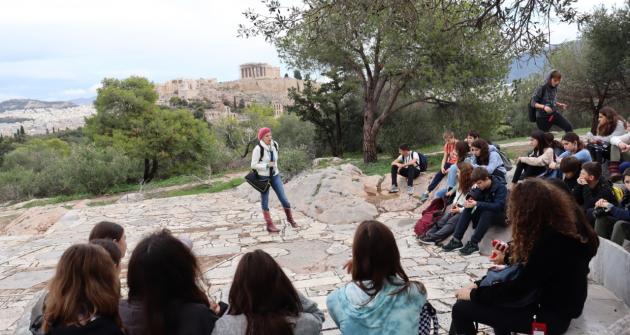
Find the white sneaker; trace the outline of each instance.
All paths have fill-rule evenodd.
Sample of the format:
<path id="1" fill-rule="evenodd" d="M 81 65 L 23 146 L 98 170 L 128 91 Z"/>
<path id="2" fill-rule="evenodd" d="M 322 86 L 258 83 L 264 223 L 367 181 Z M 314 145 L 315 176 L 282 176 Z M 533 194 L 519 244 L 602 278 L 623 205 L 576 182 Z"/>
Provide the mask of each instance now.
<path id="1" fill-rule="evenodd" d="M 414 189 L 414 187 L 412 186 L 407 186 L 407 194 L 409 195 L 413 195 Z"/>
<path id="2" fill-rule="evenodd" d="M 399 190 L 397 186 L 393 185 L 392 185 L 390 189 L 389 193 L 397 193 Z"/>

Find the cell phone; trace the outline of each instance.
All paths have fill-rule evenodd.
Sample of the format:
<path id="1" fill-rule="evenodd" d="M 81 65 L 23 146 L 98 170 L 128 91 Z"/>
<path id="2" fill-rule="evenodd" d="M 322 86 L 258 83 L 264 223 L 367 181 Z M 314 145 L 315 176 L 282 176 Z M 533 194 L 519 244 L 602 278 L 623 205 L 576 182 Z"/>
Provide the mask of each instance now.
<path id="1" fill-rule="evenodd" d="M 457 204 L 456 207 L 461 208 L 465 207 L 461 204 Z"/>

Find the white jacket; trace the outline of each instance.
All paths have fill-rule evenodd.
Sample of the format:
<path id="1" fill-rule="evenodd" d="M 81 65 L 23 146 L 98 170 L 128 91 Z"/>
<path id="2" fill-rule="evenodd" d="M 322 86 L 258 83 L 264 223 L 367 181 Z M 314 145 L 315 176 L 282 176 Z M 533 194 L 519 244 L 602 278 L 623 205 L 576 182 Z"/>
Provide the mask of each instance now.
<path id="1" fill-rule="evenodd" d="M 262 140 L 258 143 L 264 148 L 261 161 L 261 152 L 259 144 L 255 146 L 252 153 L 251 168 L 257 170 L 260 176 L 270 176 L 270 169 L 268 165 L 271 160 L 270 148 Z M 273 141 L 271 146 L 271 150 L 273 150 L 275 165 L 273 168 L 274 176 L 279 174 L 278 161 L 278 157 L 277 142 Z"/>
<path id="2" fill-rule="evenodd" d="M 615 137 L 619 137 L 625 134 L 626 132 L 624 121 L 618 120 L 615 128 L 611 134 L 607 136 L 599 136 L 595 135 L 590 132 L 589 131 L 586 135 L 586 139 L 590 141 L 591 140 L 597 140 L 615 145 L 619 144 L 618 140 L 616 144 L 611 140 L 615 138 Z"/>

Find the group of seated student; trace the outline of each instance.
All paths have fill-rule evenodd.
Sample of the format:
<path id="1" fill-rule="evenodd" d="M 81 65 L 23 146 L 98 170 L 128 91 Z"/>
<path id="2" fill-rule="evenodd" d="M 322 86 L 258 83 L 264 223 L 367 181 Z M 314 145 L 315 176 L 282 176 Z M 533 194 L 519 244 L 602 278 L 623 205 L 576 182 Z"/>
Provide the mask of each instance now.
<path id="1" fill-rule="evenodd" d="M 443 149 L 443 157 L 440 166 L 440 170 L 435 174 L 426 191 L 421 195 L 420 200 L 425 201 L 429 199 L 430 195 L 440 183 L 444 177 L 448 175 L 450 171 L 450 167 L 457 164 L 460 158 L 456 149 L 456 143 L 458 142 L 453 132 L 448 130 L 443 133 L 443 139 L 445 143 Z M 465 159 L 467 157 L 461 157 L 461 160 Z"/>

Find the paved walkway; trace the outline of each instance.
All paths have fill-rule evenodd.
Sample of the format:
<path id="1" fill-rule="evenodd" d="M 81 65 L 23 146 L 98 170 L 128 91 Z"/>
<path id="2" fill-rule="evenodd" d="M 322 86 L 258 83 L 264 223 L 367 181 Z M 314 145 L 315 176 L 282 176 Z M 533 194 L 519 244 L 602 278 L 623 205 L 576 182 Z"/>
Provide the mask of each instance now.
<path id="1" fill-rule="evenodd" d="M 123 264 L 122 282 L 125 286 L 126 267 L 131 251 L 142 237 L 159 228 L 167 228 L 177 235 L 188 235 L 194 242 L 193 250 L 199 258 L 207 280 L 212 284 L 210 291 L 214 299 L 227 300 L 231 279 L 240 257 L 244 252 L 259 248 L 267 251 L 279 261 L 297 288 L 325 309 L 325 297 L 330 291 L 348 281 L 349 277 L 341 267 L 351 254 L 350 247 L 356 224 L 333 226 L 317 222 L 296 212 L 296 219 L 303 229 L 296 231 L 283 224 L 283 233 L 271 236 L 264 230 L 258 205 L 237 197 L 233 190 L 223 193 L 161 199 L 153 199 L 132 203 L 75 209 L 68 212 L 43 235 L 0 236 L 0 334 L 23 334 L 27 314 L 33 301 L 45 286 L 45 282 L 52 276 L 56 262 L 64 250 L 73 243 L 85 241 L 93 224 L 101 220 L 110 220 L 122 224 L 126 229 L 129 250 Z M 417 218 L 415 214 L 410 212 L 382 213 L 378 218 L 393 230 L 397 238 L 405 270 L 412 279 L 422 281 L 428 289 L 430 301 L 438 311 L 440 322 L 444 332 L 450 323 L 450 314 L 454 291 L 483 275 L 489 265 L 485 256 L 460 257 L 457 253 L 442 253 L 435 247 L 419 246 L 412 235 L 412 226 Z M 617 320 L 620 314 L 628 313 L 628 308 L 615 302 L 615 312 L 612 311 L 612 303 L 603 304 L 604 308 L 596 307 L 604 319 L 586 323 L 585 327 L 592 330 L 596 323 L 602 330 L 605 324 Z M 599 286 L 591 291 L 600 292 L 601 299 L 614 302 L 616 298 Z M 328 316 L 324 326 L 325 334 L 339 333 Z M 272 214 L 278 220 L 283 216 L 275 209 Z"/>

